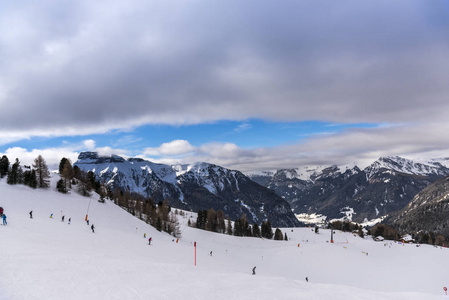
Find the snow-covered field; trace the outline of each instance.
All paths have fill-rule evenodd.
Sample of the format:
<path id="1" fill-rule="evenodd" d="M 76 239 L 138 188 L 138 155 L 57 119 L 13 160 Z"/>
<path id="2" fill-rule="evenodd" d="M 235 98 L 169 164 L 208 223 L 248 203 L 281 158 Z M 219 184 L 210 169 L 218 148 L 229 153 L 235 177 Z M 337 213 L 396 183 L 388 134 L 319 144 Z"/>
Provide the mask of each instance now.
<path id="1" fill-rule="evenodd" d="M 92 199 L 89 210 L 89 220 L 97 227 L 94 234 L 84 220 L 91 199 L 74 194 L 64 195 L 52 190 L 33 190 L 22 185 L 8 186 L 5 179 L 0 179 L 0 204 L 6 211 L 8 226 L 0 226 L 0 299 L 231 299 L 443 299 L 448 299 L 442 288 L 449 285 L 449 249 L 429 246 L 403 245 L 392 243 L 375 242 L 370 238 L 362 239 L 351 234 L 338 232 L 334 235 L 336 243 L 329 243 L 330 232 L 322 229 L 318 235 L 310 228 L 282 229 L 290 238 L 289 242 L 236 237 L 202 231 L 185 226 L 189 218 L 181 218 L 183 235 L 177 244 L 169 234 L 159 232 L 108 201 L 104 204 L 98 203 L 96 194 Z M 197 242 L 197 266 L 194 266 L 195 242 Z M 256 265 L 256 276 L 251 276 L 251 270 Z M 152 246 L 148 245 L 148 236 L 153 238 Z M 33 219 L 29 218 L 29 210 L 33 210 Z M 65 222 L 61 222 L 61 212 L 65 217 Z M 52 212 L 55 218 L 48 218 Z"/>

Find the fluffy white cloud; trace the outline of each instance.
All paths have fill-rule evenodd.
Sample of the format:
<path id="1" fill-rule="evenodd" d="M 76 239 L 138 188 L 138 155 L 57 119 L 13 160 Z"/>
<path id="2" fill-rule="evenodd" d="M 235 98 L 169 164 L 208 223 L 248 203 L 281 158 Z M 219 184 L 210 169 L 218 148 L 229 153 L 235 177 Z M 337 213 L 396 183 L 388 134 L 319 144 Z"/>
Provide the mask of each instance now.
<path id="1" fill-rule="evenodd" d="M 45 160 L 47 164 L 51 170 L 57 170 L 60 162 L 63 157 L 70 159 L 72 163 L 75 162 L 78 156 L 78 153 L 73 151 L 73 149 L 69 148 L 59 148 L 37 149 L 28 150 L 20 147 L 14 147 L 12 148 L 8 148 L 3 155 L 6 155 L 11 163 L 13 163 L 17 157 L 22 165 L 31 165 L 34 163 L 34 159 L 41 155 Z"/>
<path id="2" fill-rule="evenodd" d="M 413 126 L 397 125 L 366 129 L 353 129 L 340 133 L 314 136 L 298 144 L 246 149 L 232 143 L 208 143 L 195 146 L 186 140 L 176 140 L 162 144 L 158 147 L 148 148 L 144 153 L 136 156 L 148 159 L 154 162 L 170 164 L 188 163 L 203 161 L 246 172 L 258 170 L 269 170 L 310 165 L 355 164 L 362 168 L 382 156 L 397 155 L 412 158 L 427 158 L 448 157 L 449 139 L 441 139 L 449 130 L 449 124 L 443 123 L 416 124 Z M 62 148 L 52 148 L 40 150 L 29 150 L 22 148 L 9 148 L 5 153 L 12 162 L 17 156 L 25 164 L 31 164 L 40 153 L 49 164 L 57 167 L 61 158 L 66 157 L 75 162 L 80 151 L 88 150 L 85 143 L 80 145 L 68 145 Z M 125 149 L 106 147 L 97 148 L 93 151 L 98 151 L 100 155 L 110 155 L 115 154 L 127 157 L 131 154 Z M 88 142 L 88 146 L 92 146 L 94 142 Z"/>
<path id="3" fill-rule="evenodd" d="M 144 153 L 145 155 L 156 156 L 161 156 L 166 155 L 166 156 L 187 154 L 192 152 L 195 151 L 195 147 L 192 146 L 188 141 L 184 140 L 173 140 L 173 141 L 161 144 L 159 147 L 150 147 L 145 149 Z"/>
<path id="4" fill-rule="evenodd" d="M 86 150 L 91 150 L 95 149 L 96 143 L 94 140 L 90 139 L 88 140 L 86 140 L 83 142 L 84 146 L 88 149 Z"/>

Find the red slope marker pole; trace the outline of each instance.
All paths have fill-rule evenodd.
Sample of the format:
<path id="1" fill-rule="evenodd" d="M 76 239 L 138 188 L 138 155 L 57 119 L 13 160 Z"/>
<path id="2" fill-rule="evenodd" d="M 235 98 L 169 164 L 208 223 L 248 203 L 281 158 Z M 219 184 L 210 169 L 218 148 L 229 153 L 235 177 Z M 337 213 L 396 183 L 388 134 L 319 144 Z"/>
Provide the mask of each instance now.
<path id="1" fill-rule="evenodd" d="M 195 267 L 196 265 L 196 242 L 194 242 L 195 254 Z"/>

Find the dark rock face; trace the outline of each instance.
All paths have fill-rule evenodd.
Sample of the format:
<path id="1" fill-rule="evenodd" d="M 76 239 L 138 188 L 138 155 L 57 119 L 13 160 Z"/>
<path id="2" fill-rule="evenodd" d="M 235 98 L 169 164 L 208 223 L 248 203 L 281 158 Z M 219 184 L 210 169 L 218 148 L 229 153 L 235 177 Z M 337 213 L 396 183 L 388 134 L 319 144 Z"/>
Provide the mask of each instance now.
<path id="1" fill-rule="evenodd" d="M 390 215 L 385 221 L 386 223 L 397 227 L 400 231 L 409 233 L 421 231 L 421 230 L 435 232 L 449 237 L 449 176 L 435 182 L 424 189 L 414 197 L 412 201 L 401 210 Z"/>
<path id="2" fill-rule="evenodd" d="M 221 210 L 233 220 L 241 217 L 243 213 L 247 216 L 248 222 L 260 224 L 264 220 L 269 219 L 273 226 L 284 227 L 292 227 L 300 225 L 290 208 L 289 204 L 274 192 L 252 181 L 241 172 L 206 163 L 198 163 L 191 165 L 180 165 L 172 166 L 154 163 L 141 159 L 131 158 L 127 160 L 117 156 L 107 157 L 99 157 L 97 153 L 83 152 L 75 164 L 82 170 L 94 172 L 98 179 L 107 182 L 111 188 L 117 187 L 123 190 L 128 189 L 132 192 L 151 198 L 156 202 L 167 199 L 171 205 L 184 209 L 196 211 L 212 208 L 216 210 Z"/>

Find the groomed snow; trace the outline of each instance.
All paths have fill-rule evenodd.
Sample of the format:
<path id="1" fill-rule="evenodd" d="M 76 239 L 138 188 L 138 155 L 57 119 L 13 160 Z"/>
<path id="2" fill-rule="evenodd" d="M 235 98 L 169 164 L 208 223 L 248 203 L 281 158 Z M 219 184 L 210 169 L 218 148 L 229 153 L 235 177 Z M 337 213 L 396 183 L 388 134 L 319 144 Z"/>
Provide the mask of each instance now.
<path id="1" fill-rule="evenodd" d="M 334 235 L 336 243 L 328 243 L 330 232 L 323 229 L 316 235 L 312 228 L 282 229 L 291 238 L 289 242 L 236 237 L 202 231 L 185 226 L 188 218 L 181 218 L 183 235 L 177 244 L 170 235 L 160 232 L 129 214 L 109 201 L 104 204 L 98 203 L 98 196 L 92 196 L 88 217 L 97 229 L 94 234 L 84 220 L 90 199 L 75 194 L 63 195 L 52 190 L 33 190 L 22 185 L 8 186 L 5 179 L 0 179 L 0 204 L 6 211 L 8 226 L 0 226 L 0 299 L 227 299 L 386 299 L 449 299 L 444 293 L 443 286 L 449 286 L 449 270 L 448 249 L 429 246 L 404 245 L 374 241 L 370 238 L 362 239 L 351 234 L 338 232 Z M 194 241 L 197 241 L 197 267 L 194 266 Z M 251 276 L 251 270 L 256 265 L 256 276 Z M 152 246 L 148 245 L 148 236 L 153 238 Z M 29 210 L 33 210 L 33 219 L 29 218 Z M 61 222 L 61 210 L 66 222 Z M 55 218 L 48 218 L 52 212 Z"/>

